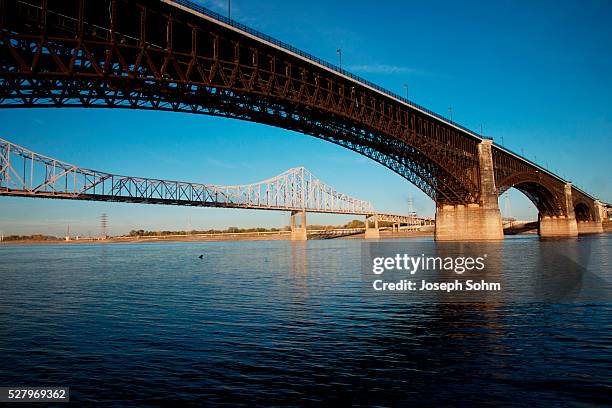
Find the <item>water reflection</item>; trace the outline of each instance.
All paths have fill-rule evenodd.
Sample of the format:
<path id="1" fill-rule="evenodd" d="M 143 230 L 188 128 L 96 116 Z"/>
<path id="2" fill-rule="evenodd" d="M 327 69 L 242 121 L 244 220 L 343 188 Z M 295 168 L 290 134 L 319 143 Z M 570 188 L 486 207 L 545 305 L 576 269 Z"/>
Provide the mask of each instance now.
<path id="1" fill-rule="evenodd" d="M 612 301 L 612 289 L 609 278 L 604 277 L 609 268 L 607 257 L 596 260 L 594 265 L 590 265 L 595 245 L 601 246 L 600 241 L 607 242 L 606 238 L 592 239 L 556 241 L 515 240 L 509 243 L 450 243 L 416 242 L 409 246 L 402 243 L 387 241 L 362 244 L 362 292 L 364 296 L 402 296 L 402 301 L 417 302 L 485 302 L 489 304 L 508 304 L 518 302 L 545 302 Z M 414 290 L 393 290 L 392 286 L 383 285 L 412 280 Z M 419 265 L 418 270 L 406 270 L 414 265 Z M 467 267 L 467 261 L 471 261 L 471 268 Z M 388 267 L 381 266 L 389 261 Z"/>
<path id="2" fill-rule="evenodd" d="M 18 246 L 0 248 L 0 351 L 0 384 L 69 384 L 74 399 L 121 407 L 136 399 L 139 405 L 159 405 L 170 398 L 181 399 L 181 405 L 301 405 L 331 403 L 379 406 L 457 404 L 601 405 L 609 401 L 612 338 L 609 334 L 612 318 L 608 286 L 612 274 L 609 261 L 610 239 L 602 236 L 568 242 L 519 238 L 492 245 L 468 244 L 436 245 L 428 240 L 399 240 L 390 251 L 447 256 L 487 253 L 487 269 L 471 277 L 502 282 L 504 290 L 473 298 L 460 293 L 437 292 L 421 298 L 365 292 L 361 242 L 357 240 L 294 242 L 182 243 L 112 245 Z M 435 271 L 434 279 L 455 279 L 452 274 Z"/>

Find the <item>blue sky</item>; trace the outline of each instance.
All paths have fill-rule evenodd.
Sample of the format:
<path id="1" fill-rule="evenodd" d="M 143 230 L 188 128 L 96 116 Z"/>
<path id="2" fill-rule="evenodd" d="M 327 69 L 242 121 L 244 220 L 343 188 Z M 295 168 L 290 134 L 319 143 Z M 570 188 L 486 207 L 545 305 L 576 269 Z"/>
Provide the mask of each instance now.
<path id="1" fill-rule="evenodd" d="M 572 2 L 409 2 L 388 1 L 375 8 L 371 1 L 310 1 L 232 0 L 232 16 L 237 20 L 331 62 L 338 63 L 336 49 L 342 48 L 344 68 L 398 93 L 406 93 L 403 84 L 408 84 L 410 99 L 445 116 L 451 106 L 454 120 L 489 136 L 558 173 L 605 201 L 612 202 L 612 192 L 609 184 L 612 134 L 612 24 L 612 3 L 604 1 Z M 244 184 L 273 176 L 291 167 L 303 165 L 340 191 L 372 202 L 379 211 L 406 212 L 408 196 L 413 196 L 415 209 L 423 215 L 434 215 L 434 203 L 407 181 L 378 164 L 333 144 L 280 129 L 241 121 L 186 114 L 118 110 L 54 109 L 0 110 L 0 136 L 34 150 L 80 166 L 128 175 L 222 184 Z M 78 234 L 98 234 L 100 213 L 108 213 L 110 232 L 116 234 L 139 228 L 150 229 L 221 228 L 231 226 L 279 226 L 288 224 L 287 213 L 7 198 L 0 199 L 0 230 L 9 233 L 34 233 L 63 234 L 68 224 Z M 526 198 L 517 192 L 511 194 L 512 215 L 519 218 L 535 218 L 536 211 Z M 310 215 L 309 223 L 341 223 L 352 218 L 327 215 Z M 226 12 L 225 2 L 216 0 L 200 2 L 219 12 Z"/>

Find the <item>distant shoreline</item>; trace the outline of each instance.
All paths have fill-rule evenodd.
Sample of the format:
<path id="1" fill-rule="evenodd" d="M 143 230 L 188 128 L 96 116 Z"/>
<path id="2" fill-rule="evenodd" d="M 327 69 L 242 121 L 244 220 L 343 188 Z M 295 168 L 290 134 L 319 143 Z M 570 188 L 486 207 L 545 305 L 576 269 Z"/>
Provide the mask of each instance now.
<path id="1" fill-rule="evenodd" d="M 114 237 L 103 240 L 97 239 L 49 240 L 25 240 L 5 241 L 0 243 L 0 246 L 5 245 L 29 245 L 27 244 L 42 245 L 79 244 L 103 244 L 126 243 L 147 243 L 170 242 L 226 242 L 249 241 L 290 241 L 290 233 L 285 232 L 270 234 L 252 233 L 234 234 L 219 234 L 212 236 L 186 235 L 182 236 L 153 236 L 131 237 Z M 416 238 L 433 236 L 433 231 L 403 231 L 393 233 L 389 231 L 381 231 L 381 239 L 398 238 Z M 334 238 L 332 239 L 364 239 L 364 233 L 354 235 Z"/>
<path id="2" fill-rule="evenodd" d="M 0 246 L 19 245 L 49 245 L 72 244 L 104 244 L 127 243 L 148 243 L 171 242 L 227 242 L 250 241 L 290 241 L 290 233 L 286 231 L 272 233 L 270 232 L 236 233 L 192 235 L 150 236 L 118 237 L 109 238 L 104 240 L 98 239 L 74 239 L 69 241 L 63 240 L 24 240 L 6 241 L 0 242 Z M 408 231 L 394 232 L 382 230 L 380 239 L 433 237 L 434 231 Z M 364 239 L 364 233 L 333 238 L 334 239 Z M 612 232 L 612 223 L 604 223 L 604 233 L 608 233 Z M 536 232 L 528 232 L 521 235 L 532 235 Z"/>

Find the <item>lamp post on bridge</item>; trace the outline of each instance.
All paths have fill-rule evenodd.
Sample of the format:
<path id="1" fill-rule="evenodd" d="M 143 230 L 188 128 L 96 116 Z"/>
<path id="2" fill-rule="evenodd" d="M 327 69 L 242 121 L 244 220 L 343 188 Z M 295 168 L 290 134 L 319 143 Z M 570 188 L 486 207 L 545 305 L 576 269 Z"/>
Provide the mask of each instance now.
<path id="1" fill-rule="evenodd" d="M 409 89 L 408 84 L 405 83 L 403 86 L 405 88 L 406 94 L 406 100 L 410 99 L 409 98 Z"/>
<path id="2" fill-rule="evenodd" d="M 452 107 L 450 107 L 448 108 L 449 114 L 449 118 L 451 122 L 453 121 L 453 117 L 452 115 L 453 111 Z"/>
<path id="3" fill-rule="evenodd" d="M 342 69 L 342 52 L 341 48 L 338 48 L 336 52 L 338 54 L 339 58 L 339 67 L 341 71 Z"/>

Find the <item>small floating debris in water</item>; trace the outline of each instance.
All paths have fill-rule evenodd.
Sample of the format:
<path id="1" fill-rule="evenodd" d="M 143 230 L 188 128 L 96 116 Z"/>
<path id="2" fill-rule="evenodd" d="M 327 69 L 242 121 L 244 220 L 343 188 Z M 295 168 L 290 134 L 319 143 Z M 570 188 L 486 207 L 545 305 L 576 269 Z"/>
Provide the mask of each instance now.
<path id="1" fill-rule="evenodd" d="M 199 259 L 203 259 L 203 255 L 201 255 L 203 254 L 199 255 L 198 259 L 199 257 Z"/>

